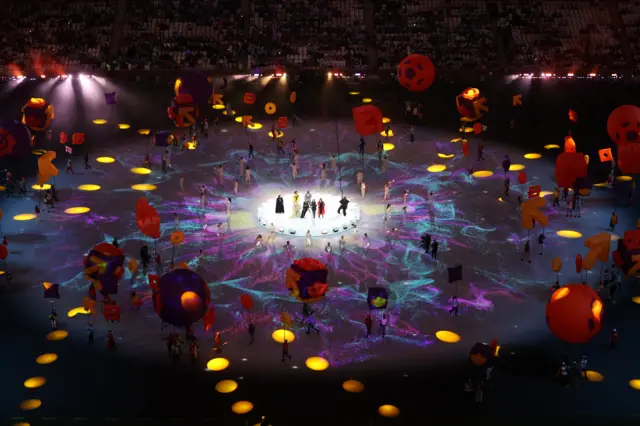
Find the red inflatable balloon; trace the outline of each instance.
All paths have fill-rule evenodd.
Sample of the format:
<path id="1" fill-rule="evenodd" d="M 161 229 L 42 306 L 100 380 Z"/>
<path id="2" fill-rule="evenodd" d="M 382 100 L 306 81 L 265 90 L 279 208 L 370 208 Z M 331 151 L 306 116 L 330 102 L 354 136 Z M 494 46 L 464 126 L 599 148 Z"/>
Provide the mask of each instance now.
<path id="1" fill-rule="evenodd" d="M 546 318 L 549 329 L 556 337 L 565 342 L 578 344 L 590 341 L 601 328 L 601 324 L 603 304 L 597 293 L 589 286 L 582 284 L 569 284 L 553 292 L 546 308 Z"/>
<path id="2" fill-rule="evenodd" d="M 483 127 L 481 123 L 475 123 L 473 126 L 473 133 L 477 135 L 482 133 L 483 129 Z"/>
<path id="3" fill-rule="evenodd" d="M 615 109 L 609 116 L 607 122 L 607 131 L 612 141 L 619 145 L 625 143 L 640 142 L 640 108 L 630 105 L 624 105 Z"/>
<path id="4" fill-rule="evenodd" d="M 640 144 L 630 143 L 623 143 L 618 146 L 618 166 L 623 173 L 630 174 L 640 174 Z"/>
<path id="5" fill-rule="evenodd" d="M 5 260 L 8 256 L 8 249 L 6 245 L 2 244 L 0 246 L 0 258 L 1 260 Z"/>
<path id="6" fill-rule="evenodd" d="M 588 176 L 587 175 L 587 165 L 583 153 L 567 152 L 563 152 L 556 158 L 555 178 L 558 186 L 564 188 L 573 188 L 576 179 Z"/>
<path id="7" fill-rule="evenodd" d="M 247 294 L 242 294 L 240 298 L 241 302 L 242 305 L 245 310 L 249 311 L 253 308 L 254 304 L 254 302 L 252 298 Z"/>
<path id="8" fill-rule="evenodd" d="M 582 269 L 582 264 L 583 260 L 581 254 L 578 254 L 576 257 L 575 261 L 576 267 L 576 273 L 581 273 Z"/>
<path id="9" fill-rule="evenodd" d="M 142 197 L 138 201 L 136 205 L 136 220 L 139 230 L 144 234 L 152 238 L 156 239 L 160 237 L 160 218 L 155 208 L 149 205 L 146 198 Z"/>
<path id="10" fill-rule="evenodd" d="M 426 56 L 418 54 L 412 54 L 403 59 L 399 64 L 397 72 L 399 81 L 401 85 L 411 91 L 416 92 L 424 91 L 431 86 L 435 79 L 435 68 L 431 60 Z"/>
<path id="11" fill-rule="evenodd" d="M 527 177 L 525 172 L 521 171 L 518 175 L 518 182 L 521 184 L 525 184 L 527 180 Z"/>

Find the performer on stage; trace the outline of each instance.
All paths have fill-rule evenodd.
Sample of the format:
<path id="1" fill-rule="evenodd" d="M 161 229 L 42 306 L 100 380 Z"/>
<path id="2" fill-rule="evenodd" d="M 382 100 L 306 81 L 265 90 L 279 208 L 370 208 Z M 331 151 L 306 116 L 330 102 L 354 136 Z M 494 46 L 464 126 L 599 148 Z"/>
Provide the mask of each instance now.
<path id="1" fill-rule="evenodd" d="M 285 213 L 284 208 L 284 203 L 283 199 L 281 195 L 278 195 L 277 199 L 276 200 L 276 204 L 275 213 L 278 214 L 283 214 Z"/>
<path id="2" fill-rule="evenodd" d="M 306 214 L 308 211 L 310 207 L 310 203 L 306 200 L 306 196 L 305 195 L 305 200 L 303 203 L 302 212 L 300 217 L 303 219 L 304 219 Z"/>
<path id="3" fill-rule="evenodd" d="M 293 201 L 292 218 L 298 218 L 300 215 L 301 206 L 300 203 L 300 197 L 297 191 L 294 191 L 293 197 Z"/>
<path id="4" fill-rule="evenodd" d="M 325 202 L 320 198 L 317 205 L 318 207 L 318 217 L 320 218 L 324 218 L 325 212 Z"/>
<path id="5" fill-rule="evenodd" d="M 305 238 L 305 247 L 311 248 L 311 234 L 309 229 L 306 233 Z"/>
<path id="6" fill-rule="evenodd" d="M 340 201 L 340 206 L 337 212 L 338 212 L 339 215 L 341 210 L 342 211 L 344 216 L 346 216 L 346 211 L 349 201 L 344 195 Z"/>
<path id="7" fill-rule="evenodd" d="M 311 208 L 313 216 L 313 220 L 314 219 L 316 218 L 317 204 L 314 198 L 311 203 Z"/>
<path id="8" fill-rule="evenodd" d="M 309 203 L 311 203 L 312 197 L 312 196 L 310 192 L 311 191 L 307 191 L 304 197 L 304 202 Z"/>

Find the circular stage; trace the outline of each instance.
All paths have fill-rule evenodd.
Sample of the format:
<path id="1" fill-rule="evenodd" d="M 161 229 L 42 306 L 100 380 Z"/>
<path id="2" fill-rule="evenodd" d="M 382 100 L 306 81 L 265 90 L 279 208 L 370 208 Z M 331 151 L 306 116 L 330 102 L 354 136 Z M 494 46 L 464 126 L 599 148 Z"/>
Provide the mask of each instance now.
<path id="1" fill-rule="evenodd" d="M 319 237 L 340 234 L 356 227 L 360 219 L 360 213 L 358 204 L 349 199 L 346 215 L 336 213 L 341 203 L 339 203 L 341 197 L 322 193 L 312 193 L 312 198 L 318 202 L 321 198 L 325 203 L 325 218 L 313 218 L 313 214 L 310 209 L 303 219 L 291 217 L 293 209 L 293 194 L 283 195 L 285 214 L 275 214 L 276 198 L 263 202 L 258 209 L 258 220 L 261 226 L 268 228 L 271 223 L 275 224 L 276 232 L 284 235 L 304 237 L 307 231 L 310 230 L 312 237 Z M 302 205 L 304 198 L 304 193 L 300 192 L 300 204 Z"/>

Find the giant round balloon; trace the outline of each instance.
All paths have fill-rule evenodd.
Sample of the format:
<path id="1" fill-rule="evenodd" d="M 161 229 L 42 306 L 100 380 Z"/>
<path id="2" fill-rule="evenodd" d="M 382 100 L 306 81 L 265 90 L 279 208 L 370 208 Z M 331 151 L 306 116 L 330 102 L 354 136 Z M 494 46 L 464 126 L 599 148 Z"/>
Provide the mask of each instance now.
<path id="1" fill-rule="evenodd" d="M 581 284 L 569 284 L 555 291 L 551 296 L 546 308 L 546 318 L 549 329 L 559 339 L 568 343 L 587 343 L 601 328 L 601 324 L 603 304 L 597 293 L 587 285 Z"/>
<path id="2" fill-rule="evenodd" d="M 617 144 L 621 144 L 633 142 L 640 142 L 640 108 L 630 105 L 624 105 L 618 107 L 612 111 L 607 120 L 607 131 L 611 140 Z"/>
<path id="3" fill-rule="evenodd" d="M 418 54 L 412 54 L 403 59 L 399 64 L 397 72 L 399 81 L 401 85 L 411 91 L 416 92 L 423 91 L 431 86 L 435 79 L 435 67 L 431 60 L 426 56 Z"/>
<path id="4" fill-rule="evenodd" d="M 174 89 L 176 96 L 181 95 L 188 94 L 192 96 L 193 100 L 196 105 L 204 105 L 208 103 L 213 93 L 213 78 L 201 72 L 195 71 L 182 71 L 180 76 L 176 81 L 174 85 Z"/>
<path id="5" fill-rule="evenodd" d="M 482 342 L 476 342 L 470 351 L 469 356 L 470 361 L 475 365 L 480 366 L 484 365 L 494 357 L 495 351 L 493 347 L 486 343 Z"/>
<path id="6" fill-rule="evenodd" d="M 165 274 L 159 279 L 158 286 L 153 295 L 153 303 L 154 309 L 164 322 L 179 327 L 184 327 L 189 326 L 198 321 L 203 317 L 209 308 L 210 298 L 210 292 L 206 282 L 200 275 L 188 269 L 176 269 Z"/>

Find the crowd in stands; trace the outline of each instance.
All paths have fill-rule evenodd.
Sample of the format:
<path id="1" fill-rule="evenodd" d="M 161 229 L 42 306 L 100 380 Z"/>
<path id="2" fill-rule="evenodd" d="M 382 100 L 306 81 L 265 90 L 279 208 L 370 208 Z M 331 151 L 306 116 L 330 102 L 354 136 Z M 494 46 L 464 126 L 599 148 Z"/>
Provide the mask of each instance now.
<path id="1" fill-rule="evenodd" d="M 33 70 L 78 67 L 122 69 L 216 68 L 238 70 L 278 64 L 291 67 L 362 68 L 373 66 L 391 70 L 408 53 L 425 53 L 440 69 L 473 69 L 488 70 L 512 67 L 560 68 L 573 70 L 595 68 L 604 63 L 615 69 L 625 66 L 623 49 L 611 16 L 609 0 L 569 1 L 514 0 L 509 2 L 462 0 L 290 0 L 279 2 L 259 0 L 126 0 L 126 10 L 117 9 L 118 2 L 105 0 L 26 0 L 4 4 L 3 14 L 6 23 L 0 58 L 0 72 L 8 73 L 10 67 Z M 635 55 L 634 62 L 640 64 L 640 0 L 618 0 L 623 26 Z"/>

